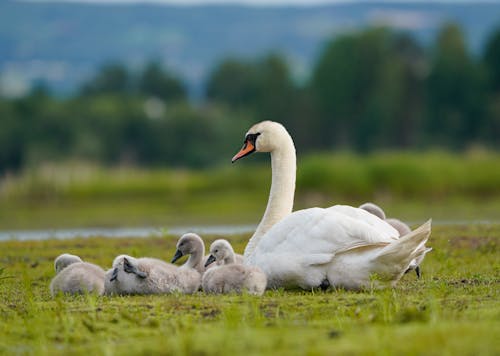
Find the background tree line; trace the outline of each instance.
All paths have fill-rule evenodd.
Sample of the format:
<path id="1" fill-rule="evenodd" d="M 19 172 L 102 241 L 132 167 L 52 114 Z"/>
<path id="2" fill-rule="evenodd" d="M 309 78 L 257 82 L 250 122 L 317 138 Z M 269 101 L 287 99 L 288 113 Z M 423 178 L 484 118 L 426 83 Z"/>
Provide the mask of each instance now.
<path id="1" fill-rule="evenodd" d="M 419 149 L 435 146 L 459 151 L 476 144 L 498 150 L 500 139 L 500 28 L 492 33 L 481 54 L 474 56 L 468 51 L 462 32 L 456 25 L 450 24 L 442 28 L 431 48 L 423 48 L 412 36 L 385 28 L 376 28 L 338 36 L 326 43 L 314 66 L 309 81 L 297 84 L 284 57 L 274 53 L 253 60 L 230 58 L 222 61 L 215 67 L 206 82 L 204 100 L 196 105 L 190 102 L 183 81 L 156 62 L 150 62 L 141 72 L 132 72 L 120 63 L 112 63 L 104 66 L 70 98 L 51 96 L 50 89 L 38 84 L 26 97 L 15 99 L 0 98 L 0 172 L 15 170 L 42 162 L 73 159 L 89 160 L 109 164 L 160 165 L 201 167 L 228 160 L 250 124 L 265 119 L 280 121 L 287 126 L 301 152 L 312 150 L 350 149 L 362 152 L 383 149 Z"/>

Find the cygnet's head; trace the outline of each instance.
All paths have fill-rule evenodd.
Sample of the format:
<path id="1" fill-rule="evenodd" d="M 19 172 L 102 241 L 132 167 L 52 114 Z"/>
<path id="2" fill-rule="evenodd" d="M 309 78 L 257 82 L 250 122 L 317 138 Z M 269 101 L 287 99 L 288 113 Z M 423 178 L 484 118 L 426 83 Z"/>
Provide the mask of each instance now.
<path id="1" fill-rule="evenodd" d="M 119 255 L 114 259 L 113 264 L 113 271 L 110 277 L 110 282 L 113 282 L 117 280 L 123 281 L 135 278 L 136 276 L 142 279 L 147 277 L 147 274 L 139 269 L 139 263 L 137 259 L 133 257 L 126 255 Z"/>
<path id="2" fill-rule="evenodd" d="M 186 233 L 179 239 L 176 246 L 177 248 L 176 252 L 171 262 L 173 263 L 183 256 L 192 254 L 197 253 L 204 253 L 204 244 L 200 236 L 194 233 Z"/>
<path id="3" fill-rule="evenodd" d="M 368 202 L 359 206 L 359 208 L 364 210 L 374 215 L 383 220 L 387 219 L 385 213 L 382 208 L 375 204 L 370 202 Z"/>
<path id="4" fill-rule="evenodd" d="M 210 247 L 210 255 L 205 264 L 205 267 L 216 261 L 222 261 L 226 258 L 230 256 L 234 255 L 234 251 L 232 247 L 228 241 L 223 239 L 218 239 L 213 242 Z"/>
<path id="5" fill-rule="evenodd" d="M 254 152 L 272 152 L 284 145 L 294 144 L 291 138 L 284 126 L 279 123 L 271 121 L 263 121 L 256 124 L 250 128 L 245 137 L 243 148 L 231 159 L 233 163 L 239 159 L 244 157 Z"/>
<path id="6" fill-rule="evenodd" d="M 56 273 L 58 273 L 71 264 L 81 262 L 83 262 L 81 258 L 78 256 L 70 254 L 62 254 L 55 259 L 54 264 L 55 269 Z"/>

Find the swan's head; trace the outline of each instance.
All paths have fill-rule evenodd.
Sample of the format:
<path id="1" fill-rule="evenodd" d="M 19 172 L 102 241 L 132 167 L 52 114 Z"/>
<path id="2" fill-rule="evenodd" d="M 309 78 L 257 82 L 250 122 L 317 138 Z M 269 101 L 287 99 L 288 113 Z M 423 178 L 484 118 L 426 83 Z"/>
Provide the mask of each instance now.
<path id="1" fill-rule="evenodd" d="M 189 255 L 197 252 L 204 253 L 204 245 L 202 240 L 200 236 L 194 233 L 186 233 L 179 239 L 176 246 L 177 248 L 176 252 L 171 262 L 174 263 L 180 258 L 185 255 Z"/>
<path id="2" fill-rule="evenodd" d="M 81 258 L 78 256 L 70 254 L 62 254 L 55 259 L 54 264 L 55 269 L 56 273 L 58 273 L 71 264 L 79 262 L 83 262 Z"/>
<path id="3" fill-rule="evenodd" d="M 291 138 L 284 126 L 279 123 L 271 121 L 263 121 L 252 126 L 246 134 L 243 147 L 232 159 L 233 164 L 237 160 L 246 156 L 254 152 L 272 152 L 278 149 L 284 145 L 288 145 L 292 143 Z"/>
<path id="4" fill-rule="evenodd" d="M 218 239 L 213 242 L 210 247 L 210 255 L 205 264 L 205 267 L 216 261 L 222 261 L 228 257 L 234 255 L 234 251 L 232 247 L 228 241 L 223 239 Z"/>

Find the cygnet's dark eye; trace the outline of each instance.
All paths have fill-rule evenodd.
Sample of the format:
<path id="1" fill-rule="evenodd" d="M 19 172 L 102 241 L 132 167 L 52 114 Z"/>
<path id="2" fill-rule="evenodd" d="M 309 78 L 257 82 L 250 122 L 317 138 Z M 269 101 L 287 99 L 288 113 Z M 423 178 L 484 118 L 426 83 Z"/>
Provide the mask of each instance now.
<path id="1" fill-rule="evenodd" d="M 218 253 L 218 249 L 217 249 L 213 252 Z"/>

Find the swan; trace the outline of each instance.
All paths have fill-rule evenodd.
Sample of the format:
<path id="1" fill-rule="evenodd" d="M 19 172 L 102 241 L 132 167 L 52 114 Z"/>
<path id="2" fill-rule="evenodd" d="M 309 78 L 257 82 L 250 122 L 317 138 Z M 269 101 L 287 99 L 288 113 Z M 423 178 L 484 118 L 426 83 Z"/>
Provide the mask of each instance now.
<path id="1" fill-rule="evenodd" d="M 407 224 L 398 219 L 394 218 L 387 218 L 383 209 L 379 206 L 373 203 L 368 202 L 359 206 L 360 209 L 363 209 L 378 217 L 383 220 L 384 220 L 397 230 L 399 234 L 399 236 L 403 236 L 411 232 L 411 230 Z"/>
<path id="2" fill-rule="evenodd" d="M 102 295 L 104 291 L 104 285 L 105 273 L 102 268 L 94 264 L 83 262 L 79 256 L 67 254 L 64 254 L 57 257 L 54 263 L 56 272 L 56 276 L 52 280 L 49 287 L 52 297 L 59 293 L 72 294 L 95 293 L 99 295 Z"/>
<path id="3" fill-rule="evenodd" d="M 158 259 L 146 257 L 136 258 L 126 255 L 121 255 L 116 257 L 113 263 L 113 268 L 106 273 L 105 284 L 105 294 L 165 294 L 177 292 L 187 294 L 191 294 L 195 292 L 199 289 L 201 282 L 201 274 L 192 266 L 192 261 L 188 260 L 184 265 L 178 267 Z"/>
<path id="4" fill-rule="evenodd" d="M 213 242 L 210 248 L 210 255 L 206 263 L 206 266 L 212 265 L 214 261 L 222 263 L 207 270 L 202 277 L 202 287 L 205 292 L 210 293 L 229 293 L 233 292 L 240 293 L 243 291 L 256 295 L 262 295 L 266 288 L 267 280 L 266 276 L 261 269 L 255 266 L 251 266 L 235 263 L 235 254 L 231 244 L 226 240 L 220 239 Z"/>
<path id="5" fill-rule="evenodd" d="M 327 208 L 311 208 L 292 212 L 295 186 L 296 166 L 296 157 L 293 141 L 287 131 L 281 124 L 270 121 L 263 121 L 251 127 L 246 135 L 242 149 L 231 159 L 234 162 L 255 152 L 269 152 L 271 156 L 272 180 L 268 203 L 262 220 L 246 246 L 244 254 L 246 264 L 259 266 L 268 277 L 268 288 L 292 288 L 299 287 L 303 289 L 337 287 L 349 289 L 394 286 L 404 273 L 417 259 L 421 260 L 429 250 L 425 246 L 431 231 L 431 224 L 430 220 L 412 232 L 400 238 L 398 232 L 386 222 L 362 209 L 344 205 L 337 205 Z"/>
<path id="6" fill-rule="evenodd" d="M 384 220 L 398 231 L 399 236 L 403 236 L 410 233 L 412 231 L 407 224 L 398 219 L 394 218 L 386 218 L 385 212 L 381 207 L 371 202 L 366 202 L 358 207 L 367 211 L 383 220 Z M 418 258 L 413 262 L 411 263 L 406 273 L 414 269 L 418 279 L 421 277 L 421 270 L 419 265 L 423 258 Z"/>

